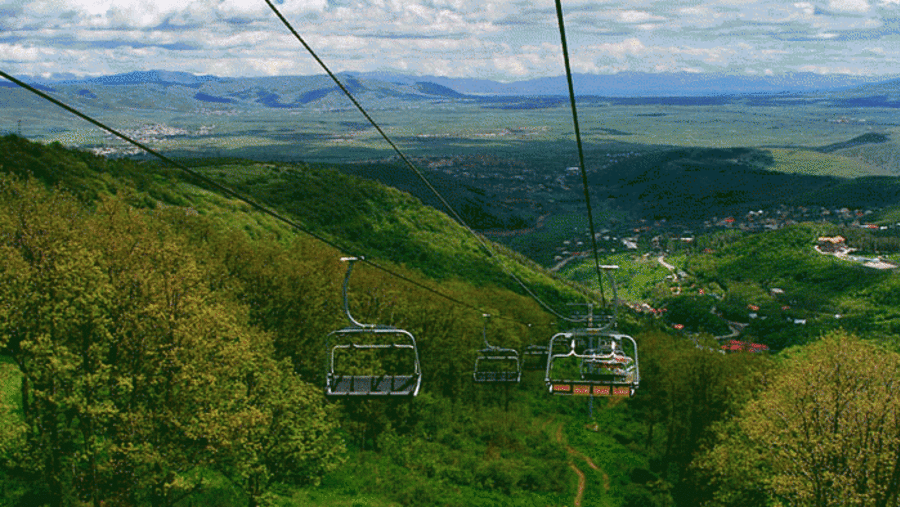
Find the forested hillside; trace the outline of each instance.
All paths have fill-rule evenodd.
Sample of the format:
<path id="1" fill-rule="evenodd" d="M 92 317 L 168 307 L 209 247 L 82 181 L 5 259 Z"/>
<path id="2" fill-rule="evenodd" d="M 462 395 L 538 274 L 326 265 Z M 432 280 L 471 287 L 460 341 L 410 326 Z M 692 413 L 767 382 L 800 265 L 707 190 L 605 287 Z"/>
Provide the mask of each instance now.
<path id="1" fill-rule="evenodd" d="M 641 385 L 633 399 L 550 397 L 539 372 L 525 373 L 521 383 L 507 388 L 472 384 L 472 364 L 482 339 L 482 315 L 367 266 L 358 266 L 351 283 L 351 308 L 358 319 L 403 327 L 417 336 L 424 380 L 421 393 L 413 399 L 324 399 L 325 334 L 346 324 L 341 311 L 342 252 L 290 230 L 269 217 L 154 166 L 115 161 L 6 136 L 0 154 L 0 476 L 0 505 L 225 505 L 504 505 L 660 506 L 683 505 L 838 505 L 841 497 L 797 487 L 807 472 L 797 460 L 819 436 L 796 430 L 807 411 L 841 423 L 821 437 L 829 446 L 814 459 L 851 459 L 840 452 L 848 446 L 882 458 L 828 470 L 823 483 L 842 494 L 896 506 L 897 402 L 888 380 L 896 378 L 897 355 L 838 332 L 775 363 L 767 355 L 722 355 L 667 332 L 660 323 L 624 314 L 619 329 L 634 336 L 640 346 Z M 343 243 L 385 256 L 381 261 L 409 278 L 496 315 L 487 330 L 491 343 L 514 348 L 545 342 L 556 329 L 554 318 L 480 262 L 459 227 L 402 194 L 317 167 L 271 166 L 285 184 L 283 194 L 272 177 L 252 184 L 231 168 L 203 170 L 271 202 L 278 210 Z M 558 308 L 577 298 L 577 291 L 523 265 L 515 268 Z M 830 417 L 828 409 L 850 392 L 865 391 L 868 402 Z M 868 413 L 883 438 L 849 445 Z M 855 368 L 836 368 L 841 351 L 851 351 Z M 346 214 L 335 220 L 328 202 L 342 203 Z"/>

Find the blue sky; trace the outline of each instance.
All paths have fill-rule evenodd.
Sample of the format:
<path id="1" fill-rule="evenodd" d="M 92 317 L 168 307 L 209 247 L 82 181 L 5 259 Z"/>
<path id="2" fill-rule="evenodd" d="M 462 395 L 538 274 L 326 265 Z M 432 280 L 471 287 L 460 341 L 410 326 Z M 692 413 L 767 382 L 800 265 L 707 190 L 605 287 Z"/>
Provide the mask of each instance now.
<path id="1" fill-rule="evenodd" d="M 577 72 L 607 74 L 623 71 L 660 72 L 682 71 L 740 75 L 782 74 L 792 72 L 841 73 L 889 77 L 900 76 L 900 0 L 812 0 L 795 2 L 776 0 L 678 0 L 613 2 L 602 0 L 563 0 L 573 69 Z M 297 75 L 322 73 L 261 0 L 0 0 L 0 69 L 16 74 L 48 76 L 65 72 L 79 76 L 159 69 L 225 76 Z M 510 81 L 563 74 L 554 0 L 283 0 L 279 8 L 334 71 L 399 71 L 413 74 L 484 78 Z"/>

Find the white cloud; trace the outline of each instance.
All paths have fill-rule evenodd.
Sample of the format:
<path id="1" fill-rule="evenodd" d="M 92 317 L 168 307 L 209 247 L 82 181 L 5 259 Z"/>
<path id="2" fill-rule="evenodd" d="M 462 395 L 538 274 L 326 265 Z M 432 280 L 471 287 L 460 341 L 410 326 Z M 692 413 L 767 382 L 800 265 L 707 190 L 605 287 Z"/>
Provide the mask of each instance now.
<path id="1" fill-rule="evenodd" d="M 585 49 L 596 52 L 609 54 L 618 58 L 621 58 L 627 55 L 639 55 L 645 53 L 648 49 L 638 38 L 631 38 L 624 41 L 615 43 L 609 43 L 587 46 Z"/>
<path id="2" fill-rule="evenodd" d="M 820 74 L 839 74 L 862 75 L 867 74 L 860 69 L 847 66 L 810 65 L 805 65 L 798 68 L 802 72 L 810 72 Z"/>
<path id="3" fill-rule="evenodd" d="M 686 69 L 722 72 L 783 72 L 796 69 L 801 55 L 815 55 L 814 63 L 820 70 L 866 68 L 900 75 L 900 65 L 889 51 L 877 52 L 871 49 L 893 47 L 888 21 L 900 0 L 643 0 L 625 4 L 604 0 L 567 0 L 565 5 L 571 59 L 578 72 L 612 72 L 621 70 Z M 24 69 L 82 74 L 161 68 L 228 75 L 320 72 L 304 60 L 302 49 L 262 1 L 249 0 L 0 0 L 0 33 L 11 43 L 0 47 L 0 59 L 11 64 L 10 71 L 26 73 Z M 560 49 L 553 5 L 541 0 L 287 0 L 277 6 L 334 70 L 406 69 L 415 73 L 501 77 L 508 80 L 560 74 Z"/>
<path id="4" fill-rule="evenodd" d="M 841 12 L 849 12 L 864 13 L 868 11 L 870 6 L 866 0 L 830 0 L 829 5 L 830 9 Z"/>
<path id="5" fill-rule="evenodd" d="M 800 10 L 807 16 L 813 16 L 815 12 L 815 7 L 812 3 L 808 2 L 799 2 L 792 5 Z"/>
<path id="6" fill-rule="evenodd" d="M 665 19 L 664 17 L 653 15 L 645 11 L 628 10 L 624 11 L 619 11 L 616 16 L 617 20 L 624 23 L 645 23 L 649 21 L 660 21 Z"/>

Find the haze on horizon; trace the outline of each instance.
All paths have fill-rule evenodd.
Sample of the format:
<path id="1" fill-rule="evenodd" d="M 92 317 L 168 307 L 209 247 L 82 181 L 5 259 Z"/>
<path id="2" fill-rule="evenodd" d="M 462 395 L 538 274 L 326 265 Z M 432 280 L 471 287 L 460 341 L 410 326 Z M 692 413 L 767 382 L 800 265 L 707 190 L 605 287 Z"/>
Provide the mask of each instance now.
<path id="1" fill-rule="evenodd" d="M 738 75 L 778 75 L 803 72 L 832 73 L 889 78 L 900 74 L 900 0 L 815 0 L 788 2 L 777 0 L 642 0 L 624 3 L 601 0 L 570 0 L 563 3 L 574 72 L 607 75 L 623 71 L 648 72 L 692 72 Z M 263 0 L 156 1 L 136 0 L 0 0 L 0 69 L 17 75 L 82 77 L 157 69 L 232 77 L 321 74 L 321 70 L 280 23 Z M 281 0 L 278 7 L 334 71 L 380 71 L 512 81 L 560 75 L 563 71 L 554 3 L 550 0 Z"/>

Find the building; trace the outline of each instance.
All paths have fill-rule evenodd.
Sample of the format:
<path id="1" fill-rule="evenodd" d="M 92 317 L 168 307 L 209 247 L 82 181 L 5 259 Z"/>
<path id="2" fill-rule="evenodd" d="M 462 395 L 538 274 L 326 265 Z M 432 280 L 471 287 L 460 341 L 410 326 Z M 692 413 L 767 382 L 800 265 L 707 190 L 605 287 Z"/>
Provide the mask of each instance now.
<path id="1" fill-rule="evenodd" d="M 835 253 L 842 252 L 847 250 L 846 240 L 841 236 L 836 236 L 834 237 L 818 237 L 817 244 L 818 248 L 823 252 L 828 253 Z"/>
<path id="2" fill-rule="evenodd" d="M 731 340 L 721 346 L 721 349 L 727 352 L 750 352 L 755 353 L 768 352 L 769 348 L 767 345 L 741 341 L 737 340 Z"/>

